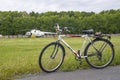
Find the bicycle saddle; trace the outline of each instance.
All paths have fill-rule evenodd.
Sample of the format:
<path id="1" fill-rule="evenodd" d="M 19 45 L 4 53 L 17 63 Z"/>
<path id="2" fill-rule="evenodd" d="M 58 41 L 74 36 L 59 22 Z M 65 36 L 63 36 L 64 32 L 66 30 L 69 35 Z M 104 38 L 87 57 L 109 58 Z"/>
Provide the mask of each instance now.
<path id="1" fill-rule="evenodd" d="M 93 34 L 94 32 L 94 30 L 92 29 L 88 29 L 90 30 L 82 30 L 83 33 L 88 34 Z"/>

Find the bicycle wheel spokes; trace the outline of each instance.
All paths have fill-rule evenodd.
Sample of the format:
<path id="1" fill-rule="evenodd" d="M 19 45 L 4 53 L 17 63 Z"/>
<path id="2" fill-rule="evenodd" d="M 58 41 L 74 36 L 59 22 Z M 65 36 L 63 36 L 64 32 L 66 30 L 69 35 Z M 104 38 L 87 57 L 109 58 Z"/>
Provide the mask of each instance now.
<path id="1" fill-rule="evenodd" d="M 45 48 L 41 54 L 40 59 L 40 67 L 41 67 L 43 71 L 48 72 L 52 72 L 56 70 L 57 70 L 58 67 L 62 64 L 64 56 L 63 53 L 63 49 L 61 47 L 60 48 L 58 44 L 57 47 L 55 43 L 53 44 L 51 44 Z"/>
<path id="2" fill-rule="evenodd" d="M 103 68 L 109 65 L 112 61 L 114 56 L 114 52 L 113 47 L 109 44 L 111 43 L 109 43 L 105 40 L 103 39 L 99 39 L 101 40 L 97 40 L 93 42 L 93 43 L 88 45 L 86 51 L 87 52 L 85 52 L 88 57 L 87 56 L 86 60 L 88 63 L 89 64 L 93 67 L 96 68 Z M 93 44 L 94 46 L 95 47 L 92 46 Z"/>

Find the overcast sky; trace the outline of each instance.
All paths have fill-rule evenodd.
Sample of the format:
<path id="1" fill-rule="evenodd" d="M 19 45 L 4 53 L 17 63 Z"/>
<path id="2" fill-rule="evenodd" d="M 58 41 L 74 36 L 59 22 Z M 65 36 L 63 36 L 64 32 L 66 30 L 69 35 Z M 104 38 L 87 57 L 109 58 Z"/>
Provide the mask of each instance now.
<path id="1" fill-rule="evenodd" d="M 55 11 L 82 11 L 91 12 L 91 11 L 95 12 L 99 12 L 105 10 L 116 9 L 120 9 L 120 0 L 0 0 L 0 11 L 25 11 L 30 12 L 32 11 L 42 13 L 40 12 Z"/>

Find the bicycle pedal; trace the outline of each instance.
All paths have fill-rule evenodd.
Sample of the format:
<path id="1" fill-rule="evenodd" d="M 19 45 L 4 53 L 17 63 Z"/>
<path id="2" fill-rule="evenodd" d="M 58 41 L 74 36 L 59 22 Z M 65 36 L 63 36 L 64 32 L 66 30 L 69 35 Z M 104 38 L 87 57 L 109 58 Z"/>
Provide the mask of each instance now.
<path id="1" fill-rule="evenodd" d="M 80 60 L 80 65 L 82 65 L 82 60 Z"/>

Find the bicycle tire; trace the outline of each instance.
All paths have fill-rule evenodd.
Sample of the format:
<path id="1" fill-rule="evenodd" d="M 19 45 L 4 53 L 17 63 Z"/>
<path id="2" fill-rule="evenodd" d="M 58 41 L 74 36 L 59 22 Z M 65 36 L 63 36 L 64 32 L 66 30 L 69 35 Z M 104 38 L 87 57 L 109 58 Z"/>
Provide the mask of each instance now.
<path id="1" fill-rule="evenodd" d="M 56 42 L 53 42 L 49 44 L 44 47 L 41 52 L 39 58 L 39 65 L 40 67 L 43 71 L 48 73 L 56 71 L 62 64 L 64 60 L 65 53 L 65 49 L 64 48 L 61 44 Z"/>
<path id="2" fill-rule="evenodd" d="M 99 39 L 96 39 L 89 43 L 88 44 L 86 47 L 84 54 L 84 55 L 88 57 L 85 58 L 87 63 L 92 67 L 97 69 L 101 69 L 106 67 L 110 65 L 110 62 L 111 64 L 114 58 L 114 46 L 113 45 L 109 40 L 101 38 L 97 38 Z M 95 48 L 96 46 L 96 50 Z"/>

